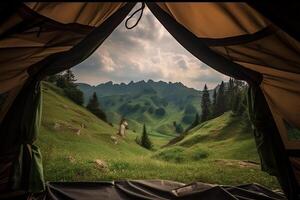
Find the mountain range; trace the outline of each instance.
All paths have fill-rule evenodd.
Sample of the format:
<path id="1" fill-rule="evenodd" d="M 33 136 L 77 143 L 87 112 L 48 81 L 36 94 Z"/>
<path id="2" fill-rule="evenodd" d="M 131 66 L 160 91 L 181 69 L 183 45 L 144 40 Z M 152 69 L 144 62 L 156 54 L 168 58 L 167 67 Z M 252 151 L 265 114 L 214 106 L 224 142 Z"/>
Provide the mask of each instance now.
<path id="1" fill-rule="evenodd" d="M 94 86 L 84 83 L 77 83 L 78 87 L 84 94 L 84 104 L 86 105 L 89 99 L 94 92 L 96 92 L 101 108 L 107 115 L 109 121 L 114 124 L 118 124 L 121 118 L 124 117 L 129 120 L 132 130 L 140 131 L 143 124 L 146 124 L 151 130 L 152 134 L 172 135 L 176 134 L 176 126 L 180 126 L 183 130 L 189 126 L 194 121 L 196 113 L 201 113 L 201 100 L 202 92 L 193 88 L 190 88 L 179 82 L 174 83 L 170 82 L 148 80 L 148 81 L 142 81 L 116 84 L 111 81 Z M 212 94 L 213 90 L 209 90 L 210 94 Z"/>

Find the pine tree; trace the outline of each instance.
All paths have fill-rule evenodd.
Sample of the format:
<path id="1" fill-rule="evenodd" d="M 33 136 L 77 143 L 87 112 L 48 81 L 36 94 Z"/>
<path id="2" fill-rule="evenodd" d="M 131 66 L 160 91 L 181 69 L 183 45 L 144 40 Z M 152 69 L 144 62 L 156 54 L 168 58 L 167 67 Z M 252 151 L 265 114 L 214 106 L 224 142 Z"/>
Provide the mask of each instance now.
<path id="1" fill-rule="evenodd" d="M 90 99 L 88 104 L 86 108 L 94 114 L 99 118 L 106 122 L 107 122 L 106 114 L 99 108 L 99 104 L 97 96 L 95 92 L 94 92 L 91 98 Z"/>
<path id="2" fill-rule="evenodd" d="M 217 97 L 217 92 L 216 87 L 213 92 L 213 101 L 211 107 L 211 112 L 212 110 L 211 116 L 212 118 L 216 117 L 216 111 Z"/>
<path id="3" fill-rule="evenodd" d="M 65 78 L 64 77 L 64 76 L 59 75 L 56 80 L 56 85 L 61 88 L 63 89 L 67 87 L 68 85 L 68 84 Z"/>
<path id="4" fill-rule="evenodd" d="M 201 105 L 202 111 L 201 122 L 207 121 L 209 119 L 210 113 L 210 103 L 211 105 L 208 89 L 206 84 L 205 84 L 202 97 Z"/>
<path id="5" fill-rule="evenodd" d="M 141 146 L 147 149 L 152 149 L 152 143 L 149 138 L 146 130 L 146 126 L 144 123 L 143 130 L 143 131 L 140 142 Z"/>
<path id="6" fill-rule="evenodd" d="M 83 92 L 77 88 L 77 85 L 73 82 L 76 81 L 75 77 L 72 71 L 69 69 L 62 74 L 62 73 L 55 75 L 52 76 L 50 80 L 56 83 L 57 86 L 63 89 L 67 97 L 79 105 L 82 105 L 84 101 L 83 96 Z"/>
<path id="7" fill-rule="evenodd" d="M 226 94 L 226 111 L 229 110 L 231 110 L 233 106 L 234 94 L 234 81 L 231 77 L 229 80 L 228 87 Z"/>
<path id="8" fill-rule="evenodd" d="M 237 114 L 237 112 L 239 108 L 241 99 L 240 98 L 240 93 L 238 92 L 236 92 L 234 96 L 234 98 L 232 104 L 232 112 L 235 114 Z"/>
<path id="9" fill-rule="evenodd" d="M 217 98 L 217 91 L 215 87 L 213 95 L 213 101 L 212 105 L 215 106 L 216 106 Z"/>
<path id="10" fill-rule="evenodd" d="M 219 87 L 217 98 L 216 107 L 216 116 L 220 116 L 221 115 L 225 112 L 226 108 L 225 95 L 225 86 L 223 81 L 222 81 Z"/>

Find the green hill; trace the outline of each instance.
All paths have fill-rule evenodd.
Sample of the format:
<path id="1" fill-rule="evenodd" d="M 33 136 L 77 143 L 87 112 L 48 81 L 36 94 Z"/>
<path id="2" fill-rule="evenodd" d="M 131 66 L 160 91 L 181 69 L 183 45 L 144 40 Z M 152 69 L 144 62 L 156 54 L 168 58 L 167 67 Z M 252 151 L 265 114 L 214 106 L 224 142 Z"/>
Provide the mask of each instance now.
<path id="1" fill-rule="evenodd" d="M 189 159 L 194 160 L 200 160 L 205 158 L 214 159 L 226 159 L 245 160 L 259 163 L 259 158 L 256 149 L 250 125 L 248 121 L 242 117 L 235 117 L 231 112 L 227 112 L 216 118 L 203 123 L 190 130 L 188 133 L 171 141 L 168 146 L 155 154 L 154 157 L 179 162 Z"/>
<path id="2" fill-rule="evenodd" d="M 261 171 L 258 165 L 239 161 L 239 159 L 246 160 L 258 161 L 254 145 L 246 126 L 228 113 L 218 118 L 205 123 L 193 129 L 182 139 L 167 147 L 160 149 L 162 145 L 166 144 L 172 137 L 166 137 L 161 134 L 152 133 L 151 138 L 155 146 L 156 151 L 148 151 L 135 143 L 135 139 L 141 132 L 129 131 L 127 137 L 116 145 L 110 138 L 117 133 L 117 128 L 107 124 L 97 118 L 83 107 L 76 105 L 65 96 L 62 90 L 48 83 L 43 83 L 42 87 L 43 93 L 43 109 L 42 124 L 37 142 L 41 149 L 43 157 L 45 177 L 47 181 L 94 181 L 124 179 L 165 179 L 183 182 L 203 181 L 203 182 L 234 185 L 255 182 L 273 188 L 279 188 L 276 179 Z"/>

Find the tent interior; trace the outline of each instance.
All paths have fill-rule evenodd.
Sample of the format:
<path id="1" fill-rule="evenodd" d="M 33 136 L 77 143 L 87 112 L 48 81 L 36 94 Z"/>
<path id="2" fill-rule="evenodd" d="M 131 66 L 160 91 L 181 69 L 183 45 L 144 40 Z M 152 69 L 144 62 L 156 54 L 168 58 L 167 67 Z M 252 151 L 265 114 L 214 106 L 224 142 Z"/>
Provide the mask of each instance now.
<path id="1" fill-rule="evenodd" d="M 29 198 L 38 199 L 210 199 L 300 199 L 300 141 L 288 138 L 289 132 L 300 128 L 300 20 L 298 13 L 300 4 L 279 2 L 270 4 L 264 2 L 234 3 L 171 3 L 167 2 L 155 3 L 142 3 L 140 10 L 141 14 L 145 5 L 172 36 L 187 50 L 194 56 L 214 69 L 226 75 L 245 81 L 249 84 L 248 97 L 249 114 L 263 171 L 276 176 L 285 195 L 284 197 L 256 184 L 233 186 L 222 186 L 199 183 L 188 185 L 176 182 L 160 180 L 156 181 L 136 180 L 104 182 L 55 182 L 45 183 L 43 173 L 40 151 L 35 142 L 38 135 L 41 113 L 41 97 L 40 82 L 47 76 L 61 72 L 78 64 L 90 56 L 126 17 L 137 3 L 93 3 L 81 2 L 71 3 L 18 2 L 14 3 L 1 3 L 0 22 L 0 143 L 0 198 L 23 199 Z"/>

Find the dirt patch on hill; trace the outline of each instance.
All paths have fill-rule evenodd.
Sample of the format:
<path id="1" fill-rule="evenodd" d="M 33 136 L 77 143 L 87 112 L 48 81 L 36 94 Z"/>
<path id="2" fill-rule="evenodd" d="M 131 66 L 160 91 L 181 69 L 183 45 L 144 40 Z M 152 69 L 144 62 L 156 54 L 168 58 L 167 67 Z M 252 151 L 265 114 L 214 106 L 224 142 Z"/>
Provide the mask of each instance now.
<path id="1" fill-rule="evenodd" d="M 215 161 L 215 162 L 221 165 L 234 166 L 236 166 L 242 168 L 247 168 L 258 169 L 260 165 L 259 163 L 251 161 L 243 160 L 232 160 L 222 159 L 218 159 L 216 160 Z"/>

